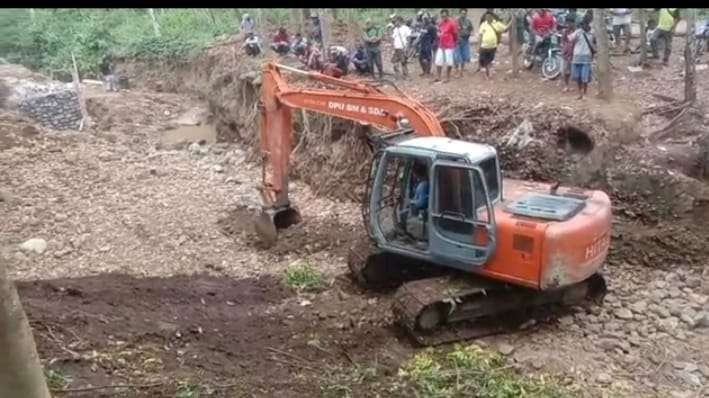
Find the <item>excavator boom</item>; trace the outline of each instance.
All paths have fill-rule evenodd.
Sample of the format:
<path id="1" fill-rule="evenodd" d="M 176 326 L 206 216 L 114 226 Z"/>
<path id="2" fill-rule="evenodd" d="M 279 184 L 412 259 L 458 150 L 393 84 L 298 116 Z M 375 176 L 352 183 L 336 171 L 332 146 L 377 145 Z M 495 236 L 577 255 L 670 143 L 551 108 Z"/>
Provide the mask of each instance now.
<path id="1" fill-rule="evenodd" d="M 264 66 L 261 93 L 261 148 L 263 159 L 263 181 L 262 194 L 264 202 L 264 209 L 255 227 L 264 242 L 271 244 L 275 242 L 278 229 L 287 227 L 300 221 L 297 211 L 290 206 L 288 195 L 289 160 L 293 144 L 292 109 L 303 109 L 374 126 L 384 131 L 393 131 L 409 127 L 417 134 L 425 136 L 445 136 L 444 131 L 436 116 L 423 105 L 399 91 L 396 95 L 390 95 L 376 87 L 362 82 L 340 79 L 314 72 L 308 72 L 271 62 Z M 302 88 L 289 85 L 283 72 L 288 72 L 304 77 L 326 88 Z"/>

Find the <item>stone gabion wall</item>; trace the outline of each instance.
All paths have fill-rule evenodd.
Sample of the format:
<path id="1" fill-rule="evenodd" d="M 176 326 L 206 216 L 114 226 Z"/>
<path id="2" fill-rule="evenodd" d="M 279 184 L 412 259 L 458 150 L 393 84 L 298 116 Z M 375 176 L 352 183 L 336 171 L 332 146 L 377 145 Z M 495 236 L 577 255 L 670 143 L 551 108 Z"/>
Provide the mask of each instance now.
<path id="1" fill-rule="evenodd" d="M 26 99 L 20 103 L 19 108 L 24 113 L 41 124 L 42 126 L 58 130 L 78 129 L 82 118 L 80 106 L 77 94 L 71 90 L 66 90 L 34 97 Z"/>

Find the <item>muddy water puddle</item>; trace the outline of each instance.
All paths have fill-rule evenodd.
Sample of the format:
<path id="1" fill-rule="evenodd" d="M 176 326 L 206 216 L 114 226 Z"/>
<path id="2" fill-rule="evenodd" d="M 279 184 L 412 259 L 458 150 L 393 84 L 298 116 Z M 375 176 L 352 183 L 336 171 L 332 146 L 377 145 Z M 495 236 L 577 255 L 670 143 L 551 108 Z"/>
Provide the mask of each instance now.
<path id="1" fill-rule="evenodd" d="M 204 124 L 202 125 L 181 125 L 175 128 L 167 130 L 162 133 L 161 140 L 164 144 L 171 145 L 185 143 L 199 142 L 203 141 L 208 144 L 212 144 L 216 142 L 217 135 L 216 128 L 212 125 Z"/>

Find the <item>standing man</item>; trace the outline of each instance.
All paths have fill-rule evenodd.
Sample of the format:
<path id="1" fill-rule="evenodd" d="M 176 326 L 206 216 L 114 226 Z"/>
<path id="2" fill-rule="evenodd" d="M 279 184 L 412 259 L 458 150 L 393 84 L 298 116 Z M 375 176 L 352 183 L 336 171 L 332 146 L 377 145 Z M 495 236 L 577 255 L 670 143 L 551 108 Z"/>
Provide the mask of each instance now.
<path id="1" fill-rule="evenodd" d="M 422 72 L 420 76 L 431 75 L 431 70 L 434 46 L 437 40 L 437 29 L 430 16 L 423 16 L 423 29 L 419 43 L 419 60 Z"/>
<path id="2" fill-rule="evenodd" d="M 613 31 L 616 40 L 620 40 L 621 30 L 625 40 L 624 41 L 623 53 L 629 53 L 630 51 L 631 27 L 632 9 L 624 8 L 611 8 Z"/>
<path id="3" fill-rule="evenodd" d="M 411 34 L 411 30 L 407 25 L 403 23 L 403 17 L 397 17 L 394 21 L 394 28 L 392 32 L 394 51 L 392 59 L 393 68 L 396 75 L 398 76 L 399 72 L 399 67 L 400 65 L 404 77 L 408 76 L 406 49 L 408 43 L 408 39 Z"/>
<path id="4" fill-rule="evenodd" d="M 582 99 L 587 93 L 588 84 L 591 80 L 592 72 L 592 65 L 593 57 L 596 51 L 592 44 L 593 39 L 590 33 L 591 28 L 589 23 L 586 19 L 581 23 L 581 27 L 574 32 L 568 39 L 574 44 L 572 59 L 572 79 L 577 82 L 579 90 L 579 95 L 578 99 Z"/>
<path id="5" fill-rule="evenodd" d="M 365 30 L 363 33 L 363 40 L 366 44 L 367 55 L 373 75 L 375 65 L 380 77 L 378 78 L 383 79 L 383 73 L 382 56 L 380 46 L 382 38 L 382 33 L 381 29 L 373 23 L 371 19 L 367 18 L 365 26 Z"/>
<path id="6" fill-rule="evenodd" d="M 462 77 L 465 64 L 470 63 L 471 56 L 470 49 L 470 37 L 473 32 L 473 25 L 467 15 L 467 8 L 461 8 L 457 23 L 459 31 L 454 56 L 454 61 L 455 67 L 459 72 L 459 76 Z"/>
<path id="7" fill-rule="evenodd" d="M 252 17 L 247 13 L 246 13 L 242 16 L 242 20 L 240 26 L 241 31 L 246 35 L 253 32 L 255 28 L 255 23 Z"/>
<path id="8" fill-rule="evenodd" d="M 664 51 L 662 63 L 666 66 L 668 63 L 671 52 L 671 49 L 673 34 L 675 28 L 680 19 L 679 10 L 676 8 L 661 8 L 659 11 L 658 25 L 654 33 L 654 38 L 652 41 L 653 56 L 658 59 L 659 55 L 659 45 L 664 44 Z"/>
<path id="9" fill-rule="evenodd" d="M 443 9 L 440 13 L 441 19 L 438 26 L 438 34 L 439 40 L 435 58 L 435 62 L 437 70 L 437 76 L 435 80 L 437 82 L 441 80 L 442 67 L 446 65 L 446 77 L 445 82 L 449 81 L 453 65 L 454 49 L 457 41 L 458 29 L 456 22 L 449 17 L 449 13 L 447 9 Z"/>

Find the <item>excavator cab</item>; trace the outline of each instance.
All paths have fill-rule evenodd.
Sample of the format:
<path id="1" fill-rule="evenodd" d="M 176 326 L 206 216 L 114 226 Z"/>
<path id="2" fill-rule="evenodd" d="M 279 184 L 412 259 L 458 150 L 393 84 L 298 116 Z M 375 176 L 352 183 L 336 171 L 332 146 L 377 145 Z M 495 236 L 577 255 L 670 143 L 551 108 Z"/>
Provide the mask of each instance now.
<path id="1" fill-rule="evenodd" d="M 500 199 L 499 185 L 500 179 L 496 151 L 490 146 L 466 143 L 442 137 L 421 137 L 407 139 L 382 149 L 374 158 L 370 174 L 364 211 L 365 222 L 369 233 L 380 249 L 397 254 L 468 271 L 473 267 L 482 266 L 494 254 L 496 240 L 493 202 Z"/>

